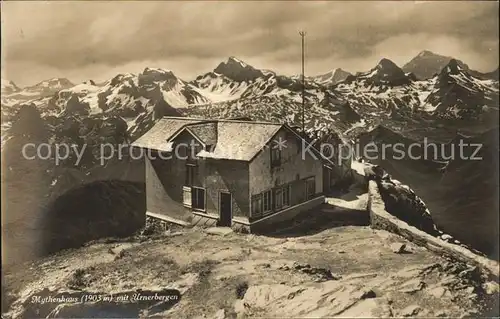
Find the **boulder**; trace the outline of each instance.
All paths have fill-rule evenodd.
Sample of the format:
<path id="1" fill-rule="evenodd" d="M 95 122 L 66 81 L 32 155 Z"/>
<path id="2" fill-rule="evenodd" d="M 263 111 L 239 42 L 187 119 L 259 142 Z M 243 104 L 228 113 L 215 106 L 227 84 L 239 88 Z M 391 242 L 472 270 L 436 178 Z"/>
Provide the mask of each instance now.
<path id="1" fill-rule="evenodd" d="M 482 287 L 486 294 L 491 295 L 500 293 L 499 292 L 499 285 L 498 283 L 493 281 L 490 281 L 483 284 Z"/>
<path id="2" fill-rule="evenodd" d="M 401 311 L 400 315 L 403 317 L 413 317 L 417 315 L 421 310 L 421 309 L 422 308 L 417 305 L 411 305 L 401 310 Z"/>
<path id="3" fill-rule="evenodd" d="M 447 293 L 447 289 L 446 288 L 441 286 L 436 286 L 438 287 L 434 287 L 428 290 L 428 293 L 436 298 L 442 298 Z"/>
<path id="4" fill-rule="evenodd" d="M 444 234 L 440 236 L 440 240 L 441 238 L 444 241 L 449 242 L 454 239 L 453 238 L 452 236 L 447 234 Z"/>
<path id="5" fill-rule="evenodd" d="M 393 252 L 399 254 L 403 253 L 407 251 L 406 248 L 406 244 L 402 243 L 392 243 L 390 247 Z"/>
<path id="6" fill-rule="evenodd" d="M 415 279 L 410 280 L 405 283 L 400 287 L 400 291 L 409 294 L 413 294 L 424 289 L 427 285 L 423 280 L 422 282 L 419 278 L 415 278 Z"/>
<path id="7" fill-rule="evenodd" d="M 376 293 L 372 289 L 368 289 L 368 290 L 363 291 L 360 297 L 360 299 L 367 299 L 376 298 Z"/>
<path id="8" fill-rule="evenodd" d="M 226 313 L 224 309 L 219 309 L 215 314 L 213 318 L 214 319 L 225 319 L 226 317 Z"/>
<path id="9" fill-rule="evenodd" d="M 383 179 L 383 178 L 386 174 L 384 170 L 379 166 L 366 163 L 365 162 L 364 173 L 365 178 L 369 181 L 372 180 L 379 181 Z"/>

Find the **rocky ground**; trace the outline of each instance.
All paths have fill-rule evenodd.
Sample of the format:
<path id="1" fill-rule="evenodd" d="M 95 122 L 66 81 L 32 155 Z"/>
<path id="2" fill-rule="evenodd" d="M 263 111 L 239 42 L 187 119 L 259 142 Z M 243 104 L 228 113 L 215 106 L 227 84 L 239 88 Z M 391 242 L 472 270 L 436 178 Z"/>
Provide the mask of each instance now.
<path id="1" fill-rule="evenodd" d="M 276 237 L 234 233 L 230 231 L 191 229 L 165 231 L 148 228 L 146 232 L 125 240 L 104 240 L 76 250 L 69 250 L 27 265 L 4 270 L 5 299 L 10 308 L 1 317 L 8 318 L 33 317 L 150 317 L 155 316 L 177 318 L 310 317 L 336 316 L 341 317 L 381 317 L 430 316 L 459 317 L 484 314 L 491 315 L 492 301 L 498 292 L 498 284 L 482 280 L 476 268 L 446 260 L 395 235 L 366 227 L 348 226 L 333 228 L 304 236 Z M 168 289 L 178 289 L 182 295 L 178 302 L 112 302 L 106 301 L 94 302 L 36 303 L 33 296 L 71 296 L 81 301 L 83 295 L 90 293 L 98 295 L 123 295 L 132 294 L 139 289 L 150 294 Z"/>

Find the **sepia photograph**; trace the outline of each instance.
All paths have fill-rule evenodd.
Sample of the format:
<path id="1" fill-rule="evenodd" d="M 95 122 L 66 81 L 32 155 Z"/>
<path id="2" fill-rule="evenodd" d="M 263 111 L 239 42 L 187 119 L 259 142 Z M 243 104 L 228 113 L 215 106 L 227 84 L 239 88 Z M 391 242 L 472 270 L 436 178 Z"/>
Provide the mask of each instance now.
<path id="1" fill-rule="evenodd" d="M 1 131 L 2 319 L 33 318 L 173 318 L 177 319 L 306 318 L 490 318 L 499 316 L 499 1 L 87 1 L 6 1 L 1 1 Z"/>

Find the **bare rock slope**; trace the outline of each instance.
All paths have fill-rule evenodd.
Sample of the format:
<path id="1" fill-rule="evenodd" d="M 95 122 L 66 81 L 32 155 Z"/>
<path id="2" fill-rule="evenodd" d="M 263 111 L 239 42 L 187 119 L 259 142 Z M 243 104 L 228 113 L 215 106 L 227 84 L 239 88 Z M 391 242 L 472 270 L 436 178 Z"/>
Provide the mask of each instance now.
<path id="1" fill-rule="evenodd" d="M 492 283 L 482 283 L 476 269 L 448 261 L 386 232 L 363 227 L 340 227 L 307 236 L 283 238 L 230 233 L 223 236 L 211 235 L 198 229 L 169 233 L 154 237 L 138 236 L 125 241 L 95 243 L 79 250 L 62 252 L 57 255 L 6 273 L 4 280 L 7 285 L 5 298 L 10 308 L 2 315 L 6 318 L 29 317 L 166 317 L 177 318 L 216 317 L 223 318 L 268 317 L 322 317 L 327 316 L 360 317 L 448 316 L 455 317 L 467 315 L 488 314 L 487 299 L 499 287 Z M 167 289 L 178 289 L 182 297 L 176 302 L 113 302 L 86 302 L 32 303 L 34 296 L 65 296 L 81 300 L 82 295 L 90 293 L 104 296 L 133 294 L 139 290 L 149 294 Z M 403 250 L 394 251 L 394 244 L 405 244 Z"/>

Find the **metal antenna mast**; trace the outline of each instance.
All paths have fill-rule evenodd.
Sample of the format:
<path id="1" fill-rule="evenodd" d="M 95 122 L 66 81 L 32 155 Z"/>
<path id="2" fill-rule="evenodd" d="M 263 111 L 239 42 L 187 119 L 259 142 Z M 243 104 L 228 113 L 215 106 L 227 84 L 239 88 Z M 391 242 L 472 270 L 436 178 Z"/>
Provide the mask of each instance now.
<path id="1" fill-rule="evenodd" d="M 302 86 L 302 131 L 305 137 L 305 86 L 304 65 L 304 56 L 305 58 L 304 49 L 304 42 L 306 33 L 303 31 L 299 31 L 299 35 L 301 36 L 301 40 L 302 54 L 301 53 L 302 59 L 302 72 L 301 76 Z"/>

